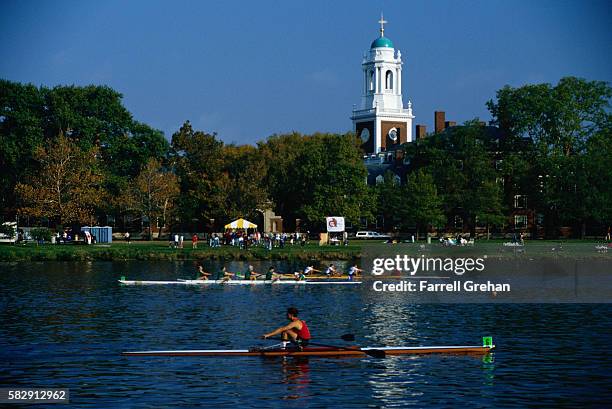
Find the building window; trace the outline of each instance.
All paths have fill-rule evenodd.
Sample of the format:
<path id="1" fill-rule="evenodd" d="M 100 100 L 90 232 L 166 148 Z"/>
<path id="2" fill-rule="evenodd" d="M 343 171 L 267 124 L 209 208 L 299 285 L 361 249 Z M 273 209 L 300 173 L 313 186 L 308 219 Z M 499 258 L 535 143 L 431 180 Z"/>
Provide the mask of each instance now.
<path id="1" fill-rule="evenodd" d="M 495 169 L 497 170 L 501 170 L 501 169 L 503 165 L 503 160 L 496 160 L 495 163 Z"/>
<path id="2" fill-rule="evenodd" d="M 398 186 L 401 185 L 401 180 L 400 176 L 396 174 L 395 176 L 394 174 L 394 184 Z"/>
<path id="3" fill-rule="evenodd" d="M 360 226 L 363 228 L 367 228 L 368 224 L 368 219 L 365 217 L 360 217 Z"/>
<path id="4" fill-rule="evenodd" d="M 519 229 L 526 228 L 527 226 L 528 218 L 527 220 L 527 215 L 516 215 L 514 216 L 515 228 Z"/>
<path id="5" fill-rule="evenodd" d="M 370 71 L 369 74 L 369 91 L 374 91 L 374 71 Z"/>
<path id="6" fill-rule="evenodd" d="M 477 215 L 475 218 L 475 221 L 476 227 L 482 228 L 486 227 L 486 223 L 482 222 Z"/>
<path id="7" fill-rule="evenodd" d="M 500 185 L 503 188 L 505 184 L 505 179 L 502 177 L 497 177 L 496 180 L 496 184 Z"/>
<path id="8" fill-rule="evenodd" d="M 376 223 L 375 225 L 376 229 L 383 228 L 384 226 L 384 216 L 382 215 L 378 215 L 376 218 Z"/>
<path id="9" fill-rule="evenodd" d="M 380 184 L 384 182 L 384 177 L 382 175 L 378 175 L 376 178 L 376 183 L 377 185 Z"/>
<path id="10" fill-rule="evenodd" d="M 388 70 L 386 73 L 386 89 L 392 90 L 393 88 L 393 74 L 391 70 Z"/>
<path id="11" fill-rule="evenodd" d="M 527 196 L 523 195 L 515 195 L 514 198 L 514 207 L 517 209 L 523 209 L 527 207 Z"/>
<path id="12" fill-rule="evenodd" d="M 454 225 L 455 229 L 462 229 L 463 227 L 463 219 L 461 216 L 457 215 L 454 218 Z"/>

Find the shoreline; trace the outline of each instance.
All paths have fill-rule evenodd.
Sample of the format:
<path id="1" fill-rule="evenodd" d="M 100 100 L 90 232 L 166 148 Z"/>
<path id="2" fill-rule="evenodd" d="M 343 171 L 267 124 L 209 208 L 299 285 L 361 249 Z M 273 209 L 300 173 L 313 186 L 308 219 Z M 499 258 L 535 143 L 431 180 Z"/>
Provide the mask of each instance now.
<path id="1" fill-rule="evenodd" d="M 473 255 L 483 255 L 493 260 L 514 259 L 528 260 L 533 259 L 612 260 L 612 247 L 604 252 L 595 248 L 602 243 L 580 241 L 559 243 L 558 241 L 544 242 L 529 242 L 523 247 L 509 247 L 500 242 L 479 242 L 475 246 L 463 247 L 443 247 L 437 244 L 412 243 L 391 245 L 383 243 L 354 242 L 347 246 L 319 246 L 315 244 L 287 246 L 269 251 L 261 247 L 254 247 L 244 250 L 230 246 L 215 248 L 204 246 L 196 249 L 188 248 L 176 249 L 168 247 L 167 242 L 141 242 L 86 245 L 68 245 L 50 244 L 38 245 L 30 243 L 25 245 L 0 245 L 0 262 L 59 261 L 106 261 L 153 260 L 166 261 L 207 260 L 285 260 L 290 261 L 323 260 L 352 260 L 378 254 L 401 253 L 415 255 L 454 257 L 463 257 Z"/>

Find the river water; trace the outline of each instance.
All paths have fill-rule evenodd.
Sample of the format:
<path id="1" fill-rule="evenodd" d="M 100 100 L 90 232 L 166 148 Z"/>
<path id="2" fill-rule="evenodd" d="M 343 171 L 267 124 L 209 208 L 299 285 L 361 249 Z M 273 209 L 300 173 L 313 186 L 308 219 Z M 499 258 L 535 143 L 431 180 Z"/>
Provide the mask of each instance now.
<path id="1" fill-rule="evenodd" d="M 563 407 L 610 406 L 612 399 L 612 360 L 607 350 L 612 339 L 611 304 L 465 304 L 413 303 L 405 295 L 373 292 L 371 286 L 119 286 L 117 278 L 170 280 L 194 277 L 195 265 L 191 262 L 118 262 L 62 263 L 0 263 L 0 387 L 41 388 L 69 388 L 71 407 L 115 408 L 206 407 L 245 407 L 278 408 L 331 407 Z M 376 358 L 334 358 L 172 357 L 123 357 L 119 353 L 130 350 L 246 348 L 267 343 L 257 337 L 284 323 L 284 310 L 292 305 L 299 307 L 315 338 L 333 338 L 349 332 L 355 334 L 359 345 L 478 345 L 482 336 L 493 336 L 497 349 L 488 356 L 441 355 Z M 277 262 L 277 269 L 290 272 L 294 266 Z M 229 270 L 246 268 L 242 262 L 229 263 Z M 253 263 L 259 272 L 268 265 Z M 218 264 L 206 263 L 206 269 L 218 268 Z M 59 403 L 35 407 L 63 407 Z M 346 345 L 340 341 L 326 340 L 326 343 Z"/>

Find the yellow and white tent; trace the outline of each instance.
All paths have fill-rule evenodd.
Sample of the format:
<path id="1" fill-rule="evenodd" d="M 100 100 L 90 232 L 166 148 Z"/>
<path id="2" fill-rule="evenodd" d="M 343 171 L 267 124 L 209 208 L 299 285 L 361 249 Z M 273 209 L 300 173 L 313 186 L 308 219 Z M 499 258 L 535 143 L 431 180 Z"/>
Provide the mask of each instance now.
<path id="1" fill-rule="evenodd" d="M 246 220 L 242 218 L 240 218 L 230 223 L 225 225 L 225 229 L 240 229 L 257 228 L 257 225 Z"/>

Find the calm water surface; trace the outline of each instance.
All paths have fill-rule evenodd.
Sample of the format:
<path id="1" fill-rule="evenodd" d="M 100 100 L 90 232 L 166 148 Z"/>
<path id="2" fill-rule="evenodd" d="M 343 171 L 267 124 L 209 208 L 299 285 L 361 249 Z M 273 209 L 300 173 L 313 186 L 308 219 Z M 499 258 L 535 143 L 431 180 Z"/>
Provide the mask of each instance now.
<path id="1" fill-rule="evenodd" d="M 99 263 L 34 263 L 0 264 L 0 386 L 70 388 L 71 406 L 104 408 L 215 407 L 430 407 L 464 406 L 469 407 L 609 407 L 612 403 L 612 359 L 607 351 L 612 339 L 612 307 L 608 304 L 412 304 L 406 294 L 375 294 L 369 286 L 214 286 L 198 288 L 186 286 L 119 286 L 116 281 L 122 275 L 135 279 L 193 278 L 194 263 L 135 262 Z M 315 337 L 326 338 L 354 332 L 360 345 L 477 345 L 482 335 L 492 335 L 498 348 L 488 358 L 452 355 L 375 358 L 296 358 L 122 357 L 120 353 L 127 350 L 244 348 L 265 344 L 256 338 L 284 322 L 284 309 L 292 304 L 300 308 Z M 291 271 L 293 265 L 275 264 L 282 271 Z M 229 263 L 229 269 L 245 268 L 243 263 Z M 255 264 L 256 269 L 262 271 L 268 265 Z"/>

